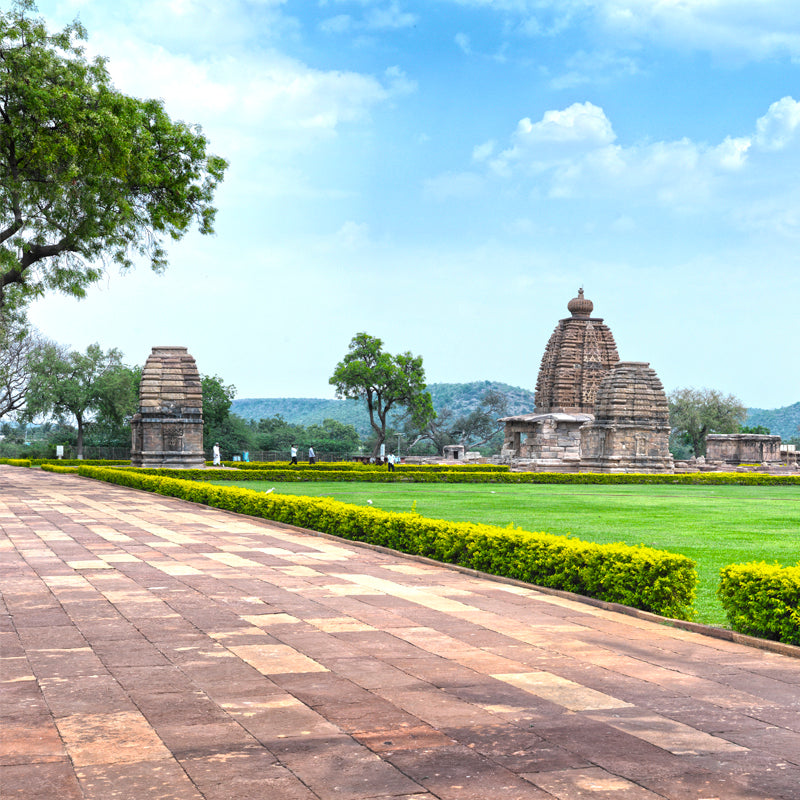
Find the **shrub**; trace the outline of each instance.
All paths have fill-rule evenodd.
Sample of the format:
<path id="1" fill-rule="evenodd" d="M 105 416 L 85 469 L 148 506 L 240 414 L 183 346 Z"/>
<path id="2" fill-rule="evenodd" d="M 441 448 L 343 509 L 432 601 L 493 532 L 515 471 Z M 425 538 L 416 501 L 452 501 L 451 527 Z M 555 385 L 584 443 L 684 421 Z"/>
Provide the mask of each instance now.
<path id="1" fill-rule="evenodd" d="M 130 470 L 79 467 L 81 475 L 303 527 L 520 580 L 630 606 L 676 618 L 689 618 L 698 580 L 693 561 L 684 556 L 642 546 L 634 547 L 622 544 L 601 545 L 545 533 L 534 533 L 517 529 L 428 519 L 414 513 L 395 513 L 347 504 L 330 499 L 267 494 L 236 487 L 225 487 Z"/>
<path id="2" fill-rule="evenodd" d="M 720 583 L 717 594 L 726 612 L 731 627 L 739 632 L 800 646 L 800 564 L 793 567 L 782 567 L 776 564 L 771 565 L 764 562 L 728 565 L 720 571 Z"/>
<path id="3" fill-rule="evenodd" d="M 32 461 L 28 459 L 6 458 L 8 459 L 0 459 L 0 463 L 12 466 L 25 467 L 31 467 Z"/>

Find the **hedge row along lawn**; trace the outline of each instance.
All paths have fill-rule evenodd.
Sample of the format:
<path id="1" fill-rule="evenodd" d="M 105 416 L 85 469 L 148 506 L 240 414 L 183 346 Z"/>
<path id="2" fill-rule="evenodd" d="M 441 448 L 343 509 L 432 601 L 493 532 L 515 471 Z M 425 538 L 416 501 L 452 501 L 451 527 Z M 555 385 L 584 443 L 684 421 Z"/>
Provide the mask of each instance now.
<path id="1" fill-rule="evenodd" d="M 513 524 L 527 530 L 572 536 L 600 543 L 622 542 L 633 545 L 642 544 L 687 555 L 697 562 L 699 584 L 696 602 L 697 620 L 707 624 L 727 626 L 727 617 L 716 595 L 721 567 L 758 560 L 790 567 L 800 562 L 800 490 L 790 487 L 627 485 L 608 486 L 594 485 L 410 484 L 362 484 L 350 482 L 274 483 L 223 481 L 219 485 L 238 485 L 246 488 L 266 490 L 274 486 L 277 493 L 328 497 L 348 503 L 369 505 L 389 511 L 416 511 L 425 517 L 505 526 Z"/>

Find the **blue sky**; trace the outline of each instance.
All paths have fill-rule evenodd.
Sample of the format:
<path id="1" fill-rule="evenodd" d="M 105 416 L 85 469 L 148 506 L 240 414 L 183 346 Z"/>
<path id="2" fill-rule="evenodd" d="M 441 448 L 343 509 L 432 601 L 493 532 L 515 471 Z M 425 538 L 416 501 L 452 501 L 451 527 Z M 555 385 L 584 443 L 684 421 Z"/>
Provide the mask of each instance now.
<path id="1" fill-rule="evenodd" d="M 496 380 L 533 389 L 547 339 L 581 285 L 614 333 L 622 360 L 649 361 L 667 388 L 707 387 L 734 394 L 750 407 L 774 408 L 800 401 L 800 16 L 793 0 L 173 0 L 39 0 L 39 10 L 55 28 L 79 16 L 89 32 L 88 53 L 106 55 L 116 87 L 131 95 L 162 98 L 172 117 L 201 125 L 214 151 L 232 163 L 219 193 L 216 237 L 191 235 L 170 247 L 170 268 L 159 277 L 142 267 L 123 277 L 112 272 L 81 301 L 53 295 L 35 303 L 29 316 L 44 334 L 80 350 L 92 342 L 120 348 L 129 364 L 142 364 L 154 345 L 186 345 L 203 373 L 219 375 L 243 397 L 333 397 L 328 379 L 356 331 L 381 337 L 389 351 L 422 354 L 429 382 Z"/>

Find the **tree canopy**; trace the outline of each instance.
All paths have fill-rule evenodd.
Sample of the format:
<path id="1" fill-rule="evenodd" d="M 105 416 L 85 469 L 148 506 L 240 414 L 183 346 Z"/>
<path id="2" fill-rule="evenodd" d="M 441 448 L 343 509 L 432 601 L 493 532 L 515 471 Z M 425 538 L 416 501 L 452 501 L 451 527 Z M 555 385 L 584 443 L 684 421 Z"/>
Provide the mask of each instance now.
<path id="1" fill-rule="evenodd" d="M 677 438 L 679 444 L 689 447 L 695 456 L 705 455 L 706 437 L 709 433 L 736 433 L 746 417 L 747 410 L 738 399 L 732 395 L 724 395 L 718 390 L 685 388 L 673 390 L 668 397 L 673 438 Z"/>
<path id="2" fill-rule="evenodd" d="M 414 356 L 409 352 L 394 355 L 384 352 L 382 340 L 363 332 L 355 335 L 349 344 L 349 351 L 338 365 L 329 381 L 335 387 L 337 397 L 366 400 L 371 426 L 376 435 L 373 455 L 377 455 L 386 438 L 387 416 L 392 408 L 403 408 L 417 430 L 422 430 L 435 415 L 430 393 L 426 391 L 425 376 L 421 356 Z"/>
<path id="3" fill-rule="evenodd" d="M 166 267 L 165 237 L 178 241 L 196 221 L 201 233 L 212 234 L 215 211 L 211 199 L 228 163 L 206 151 L 207 142 L 199 127 L 171 120 L 160 101 L 131 98 L 113 89 L 103 58 L 87 61 L 79 42 L 86 39 L 86 31 L 77 21 L 56 33 L 49 33 L 32 0 L 17 0 L 11 11 L 0 11 L 0 270 L 0 309 L 21 308 L 32 298 L 52 289 L 82 297 L 87 287 L 101 276 L 104 263 L 112 262 L 127 270 L 137 255 L 148 259 L 156 272 Z"/>
<path id="4" fill-rule="evenodd" d="M 80 459 L 83 455 L 84 433 L 86 425 L 95 418 L 118 425 L 136 410 L 135 372 L 121 363 L 121 353 L 114 348 L 105 353 L 98 344 L 89 345 L 85 353 L 71 352 L 53 343 L 47 343 L 31 358 L 31 378 L 28 386 L 25 416 L 30 420 L 43 415 L 53 415 L 59 422 L 73 417 L 77 424 L 77 454 Z"/>

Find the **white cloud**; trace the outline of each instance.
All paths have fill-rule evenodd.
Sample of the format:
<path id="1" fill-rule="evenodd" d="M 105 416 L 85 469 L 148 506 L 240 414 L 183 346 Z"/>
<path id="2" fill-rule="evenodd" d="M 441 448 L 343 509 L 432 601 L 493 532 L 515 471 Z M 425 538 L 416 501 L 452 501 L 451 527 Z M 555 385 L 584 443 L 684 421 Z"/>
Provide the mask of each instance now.
<path id="1" fill-rule="evenodd" d="M 511 138 L 512 147 L 504 151 L 491 162 L 492 169 L 499 174 L 506 175 L 517 165 L 537 171 L 573 160 L 581 155 L 610 145 L 616 138 L 611 125 L 602 109 L 588 102 L 574 104 L 563 110 L 546 111 L 541 120 L 533 124 L 529 117 L 521 120 Z"/>
<path id="2" fill-rule="evenodd" d="M 781 150 L 793 144 L 800 143 L 800 103 L 792 98 L 787 96 L 772 104 L 767 113 L 757 121 L 754 141 L 756 145 L 763 149 L 772 151 Z"/>
<path id="3" fill-rule="evenodd" d="M 460 4 L 488 8 L 498 13 L 516 18 L 511 30 L 535 37 L 556 35 L 571 27 L 582 26 L 594 34 L 601 33 L 612 36 L 622 45 L 637 47 L 646 42 L 652 42 L 676 49 L 709 52 L 719 56 L 759 60 L 779 56 L 800 60 L 800 18 L 796 0 L 446 0 Z M 572 73 L 572 79 L 584 78 L 586 73 L 578 71 Z"/>

